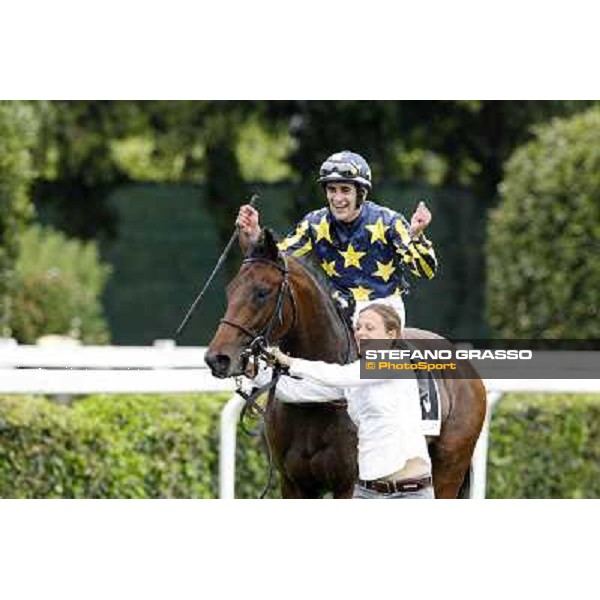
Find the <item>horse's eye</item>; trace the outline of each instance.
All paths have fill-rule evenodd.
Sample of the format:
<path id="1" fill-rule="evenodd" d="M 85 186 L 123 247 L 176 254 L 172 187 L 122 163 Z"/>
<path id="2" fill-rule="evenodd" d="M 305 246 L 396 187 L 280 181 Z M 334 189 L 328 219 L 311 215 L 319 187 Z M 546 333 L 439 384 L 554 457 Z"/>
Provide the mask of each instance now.
<path id="1" fill-rule="evenodd" d="M 268 288 L 261 287 L 261 288 L 256 289 L 254 293 L 256 299 L 260 301 L 264 300 L 268 297 L 270 293 L 270 289 Z"/>

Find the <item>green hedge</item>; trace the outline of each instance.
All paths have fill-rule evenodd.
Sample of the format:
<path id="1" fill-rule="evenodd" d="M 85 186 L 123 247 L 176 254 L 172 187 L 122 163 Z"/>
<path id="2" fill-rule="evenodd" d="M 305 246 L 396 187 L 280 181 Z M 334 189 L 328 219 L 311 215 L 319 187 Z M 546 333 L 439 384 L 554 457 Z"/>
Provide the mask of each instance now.
<path id="1" fill-rule="evenodd" d="M 600 395 L 538 395 L 512 394 L 502 400 L 492 420 L 488 474 L 488 498 L 600 498 Z"/>
<path id="2" fill-rule="evenodd" d="M 220 411 L 228 395 L 185 395 L 174 397 L 153 395 L 123 396 L 99 395 L 75 400 L 71 406 L 59 405 L 40 397 L 0 397 L 0 497 L 11 498 L 213 498 L 218 496 L 218 428 Z M 510 395 L 500 403 L 492 422 L 488 476 L 488 498 L 567 498 L 600 497 L 600 395 Z M 266 481 L 267 467 L 263 451 L 256 441 L 238 432 L 236 495 L 240 498 L 257 498 Z M 279 497 L 276 482 L 268 497 Z"/>
<path id="3" fill-rule="evenodd" d="M 28 102 L 14 101 L 0 101 L 0 336 L 10 336 L 11 297 L 15 281 L 15 264 L 19 251 L 19 237 L 24 227 L 33 215 L 33 208 L 28 196 L 29 188 L 34 176 L 32 152 L 38 140 L 39 116 L 33 104 Z"/>
<path id="4" fill-rule="evenodd" d="M 592 259 L 597 255 L 600 228 L 600 106 L 566 119 L 557 119 L 537 129 L 535 139 L 517 150 L 506 164 L 504 180 L 500 187 L 502 200 L 493 212 L 489 221 L 487 249 L 487 290 L 489 322 L 497 335 L 506 338 L 543 339 L 595 339 L 600 337 L 598 282 L 600 278 L 600 261 Z"/>
<path id="5" fill-rule="evenodd" d="M 78 399 L 70 406 L 59 405 L 43 397 L 0 397 L 0 497 L 9 498 L 213 498 L 218 496 L 218 427 L 220 410 L 229 395 L 184 395 L 177 397 L 153 395 L 126 396 L 98 395 Z M 240 434 L 238 450 L 237 497 L 256 497 L 266 482 L 267 467 L 262 450 L 255 440 Z"/>

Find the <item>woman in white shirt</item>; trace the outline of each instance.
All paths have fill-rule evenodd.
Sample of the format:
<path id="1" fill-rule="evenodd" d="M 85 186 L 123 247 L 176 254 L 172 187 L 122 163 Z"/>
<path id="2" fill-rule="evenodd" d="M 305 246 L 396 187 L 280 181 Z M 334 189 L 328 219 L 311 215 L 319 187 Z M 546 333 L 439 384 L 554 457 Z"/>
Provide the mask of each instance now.
<path id="1" fill-rule="evenodd" d="M 421 430 L 421 411 L 416 377 L 393 379 L 360 379 L 360 361 L 343 365 L 293 358 L 275 349 L 271 351 L 280 363 L 289 367 L 289 374 L 300 379 L 282 376 L 276 386 L 276 396 L 282 402 L 324 402 L 343 396 L 347 399 L 349 415 L 358 428 L 358 451 L 359 481 L 355 488 L 354 498 L 369 499 L 388 499 L 397 498 L 434 499 L 431 475 L 431 463 L 425 437 Z M 371 304 L 360 312 L 355 328 L 356 344 L 365 339 L 390 340 L 390 345 L 400 337 L 401 322 L 393 308 L 382 304 Z M 270 377 L 269 370 L 264 370 L 255 378 L 258 384 L 264 384 Z"/>

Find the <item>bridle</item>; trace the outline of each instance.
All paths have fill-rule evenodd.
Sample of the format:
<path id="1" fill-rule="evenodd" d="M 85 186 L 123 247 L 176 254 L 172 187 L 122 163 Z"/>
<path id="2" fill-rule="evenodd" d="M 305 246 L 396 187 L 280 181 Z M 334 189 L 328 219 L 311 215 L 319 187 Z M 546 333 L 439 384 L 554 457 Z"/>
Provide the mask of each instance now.
<path id="1" fill-rule="evenodd" d="M 242 265 L 257 263 L 263 263 L 275 268 L 282 273 L 283 278 L 279 286 L 278 293 L 274 309 L 271 315 L 262 329 L 258 331 L 231 319 L 221 318 L 220 323 L 233 327 L 239 330 L 249 337 L 251 341 L 248 348 L 245 352 L 247 357 L 259 355 L 266 345 L 272 344 L 271 335 L 277 324 L 283 325 L 283 308 L 286 295 L 290 298 L 292 309 L 292 322 L 288 331 L 295 327 L 297 319 L 297 307 L 294 293 L 289 280 L 289 270 L 287 257 L 282 254 L 283 265 L 273 260 L 262 258 L 248 258 L 243 260 Z"/>
<path id="2" fill-rule="evenodd" d="M 292 322 L 287 332 L 295 327 L 297 320 L 297 306 L 295 296 L 289 280 L 289 270 L 287 256 L 281 255 L 283 265 L 276 261 L 264 258 L 247 258 L 242 261 L 242 265 L 261 262 L 277 269 L 283 276 L 279 287 L 274 309 L 263 328 L 259 332 L 231 319 L 222 318 L 219 322 L 237 329 L 249 337 L 251 341 L 247 349 L 242 352 L 242 360 L 245 364 L 252 356 L 257 360 L 259 356 L 269 359 L 271 356 L 266 347 L 272 343 L 271 336 L 276 324 L 283 325 L 283 308 L 286 295 L 290 298 L 292 310 Z M 262 422 L 257 430 L 252 431 L 245 428 L 245 417 L 249 410 L 259 414 L 264 418 L 265 410 L 257 403 L 257 399 L 265 392 L 269 394 L 267 405 L 273 401 L 276 386 L 283 369 L 276 361 L 273 365 L 273 374 L 270 382 L 259 388 L 255 388 L 249 393 L 243 392 L 241 381 L 237 383 L 237 393 L 243 397 L 245 401 L 240 418 L 241 427 L 248 434 L 254 436 L 260 436 L 262 432 Z M 273 469 L 272 455 L 267 438 L 263 436 L 268 458 L 268 480 L 260 496 L 261 499 L 265 497 L 270 487 L 272 481 Z"/>

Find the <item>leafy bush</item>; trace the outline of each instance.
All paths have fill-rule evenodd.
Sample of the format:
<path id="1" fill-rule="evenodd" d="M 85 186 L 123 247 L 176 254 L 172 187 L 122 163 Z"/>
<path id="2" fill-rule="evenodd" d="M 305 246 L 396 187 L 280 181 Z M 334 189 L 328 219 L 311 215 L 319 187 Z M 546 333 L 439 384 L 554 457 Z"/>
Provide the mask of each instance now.
<path id="1" fill-rule="evenodd" d="M 0 397 L 0 497 L 19 498 L 215 498 L 218 493 L 218 427 L 220 410 L 228 396 L 203 394 L 172 397 L 153 395 L 91 396 L 75 401 L 72 406 L 57 405 L 46 399 L 37 397 Z M 267 467 L 262 451 L 251 439 L 239 435 L 236 496 L 241 497 L 257 497 L 266 481 Z"/>
<path id="2" fill-rule="evenodd" d="M 149 395 L 91 396 L 75 401 L 72 406 L 57 405 L 42 397 L 0 397 L 0 497 L 19 498 L 215 498 L 218 494 L 218 446 L 220 410 L 229 396 L 203 394 L 174 396 Z M 488 474 L 488 498 L 600 498 L 600 395 L 538 395 L 512 394 L 502 401 L 492 421 Z M 240 432 L 238 436 L 236 480 L 236 498 L 258 498 L 267 480 L 267 464 L 264 451 L 256 441 Z M 280 497 L 276 478 L 268 497 Z"/>
<path id="3" fill-rule="evenodd" d="M 569 119 L 560 119 L 537 129 L 536 139 L 517 150 L 507 163 L 505 178 L 501 186 L 502 202 L 492 214 L 486 253 L 488 266 L 488 310 L 490 323 L 499 335 L 510 338 L 600 338 L 598 287 L 600 279 L 600 261 L 592 258 L 598 253 L 600 234 L 600 108 L 594 108 Z"/>
<path id="4" fill-rule="evenodd" d="M 103 316 L 100 299 L 110 273 L 110 267 L 100 262 L 96 245 L 92 242 L 83 242 L 67 238 L 60 232 L 34 225 L 25 232 L 21 239 L 21 248 L 16 267 L 16 277 L 11 324 L 14 337 L 23 343 L 31 343 L 44 334 L 68 334 L 81 339 L 87 343 L 106 343 L 109 339 L 108 327 Z"/>
<path id="5" fill-rule="evenodd" d="M 31 152 L 37 141 L 39 122 L 33 105 L 25 102 L 0 101 L 0 336 L 10 336 L 11 297 L 15 281 L 14 268 L 18 253 L 18 238 L 23 228 L 34 212 L 28 196 L 29 186 L 34 176 Z"/>
<path id="6" fill-rule="evenodd" d="M 492 420 L 488 472 L 488 496 L 494 498 L 600 498 L 600 395 L 516 395 L 511 394 L 501 402 Z"/>

